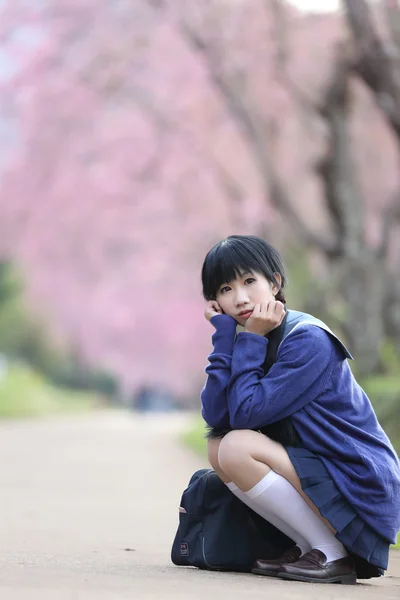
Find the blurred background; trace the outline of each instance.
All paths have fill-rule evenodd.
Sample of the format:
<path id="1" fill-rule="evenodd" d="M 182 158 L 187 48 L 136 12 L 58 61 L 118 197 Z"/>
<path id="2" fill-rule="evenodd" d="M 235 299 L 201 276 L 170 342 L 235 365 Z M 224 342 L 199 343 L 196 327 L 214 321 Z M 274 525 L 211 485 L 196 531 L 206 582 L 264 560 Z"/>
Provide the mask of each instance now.
<path id="1" fill-rule="evenodd" d="M 371 398 L 381 422 L 400 452 L 400 7 L 398 1 L 255 0 L 0 0 L 0 417 L 27 416 L 114 406 L 144 411 L 187 409 L 199 411 L 212 330 L 204 317 L 199 270 L 206 253 L 217 241 L 233 233 L 261 235 L 277 247 L 286 259 L 289 275 L 288 306 L 323 318 L 346 341 L 357 360 L 351 366 Z"/>

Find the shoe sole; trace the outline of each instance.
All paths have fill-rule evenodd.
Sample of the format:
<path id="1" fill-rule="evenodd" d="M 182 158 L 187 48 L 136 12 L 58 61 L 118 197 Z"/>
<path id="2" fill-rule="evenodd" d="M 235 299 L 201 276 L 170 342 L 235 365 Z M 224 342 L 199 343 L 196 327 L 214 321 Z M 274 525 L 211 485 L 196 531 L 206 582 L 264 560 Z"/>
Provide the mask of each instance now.
<path id="1" fill-rule="evenodd" d="M 339 576 L 327 579 L 310 578 L 287 573 L 278 573 L 277 576 L 283 579 L 298 581 L 310 583 L 332 583 L 350 585 L 355 585 L 357 582 L 357 578 L 356 574 L 349 575 L 343 576 Z"/>
<path id="2" fill-rule="evenodd" d="M 278 572 L 270 572 L 259 569 L 253 569 L 252 568 L 251 573 L 255 574 L 269 577 L 273 577 L 277 578 L 278 576 Z"/>

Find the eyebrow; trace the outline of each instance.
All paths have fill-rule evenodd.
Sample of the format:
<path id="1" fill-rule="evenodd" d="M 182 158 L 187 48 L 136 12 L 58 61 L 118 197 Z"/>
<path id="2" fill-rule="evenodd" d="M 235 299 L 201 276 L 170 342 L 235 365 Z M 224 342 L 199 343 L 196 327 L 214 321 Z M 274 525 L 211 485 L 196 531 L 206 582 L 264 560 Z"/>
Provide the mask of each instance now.
<path id="1" fill-rule="evenodd" d="M 254 274 L 250 271 L 247 271 L 239 273 L 238 277 L 243 277 L 247 275 L 252 275 Z M 226 282 L 222 282 L 219 287 L 222 287 L 229 284 L 229 281 L 224 281 Z"/>

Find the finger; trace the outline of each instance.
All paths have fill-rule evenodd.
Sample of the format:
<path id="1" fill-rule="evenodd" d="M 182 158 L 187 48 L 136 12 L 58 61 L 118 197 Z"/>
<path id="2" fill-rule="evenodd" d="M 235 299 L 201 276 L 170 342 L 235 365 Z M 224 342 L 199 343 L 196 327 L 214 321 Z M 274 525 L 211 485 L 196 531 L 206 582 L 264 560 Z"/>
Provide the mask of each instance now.
<path id="1" fill-rule="evenodd" d="M 209 305 L 209 309 L 210 308 L 217 312 L 221 312 L 221 309 L 217 301 L 210 301 Z"/>
<path id="2" fill-rule="evenodd" d="M 284 318 L 286 313 L 284 309 L 281 309 L 281 311 L 276 313 L 276 318 L 278 319 L 279 323 L 280 324 L 281 324 Z"/>
<path id="3" fill-rule="evenodd" d="M 275 300 L 272 300 L 267 303 L 267 313 L 269 317 L 270 317 L 274 316 L 275 304 Z"/>

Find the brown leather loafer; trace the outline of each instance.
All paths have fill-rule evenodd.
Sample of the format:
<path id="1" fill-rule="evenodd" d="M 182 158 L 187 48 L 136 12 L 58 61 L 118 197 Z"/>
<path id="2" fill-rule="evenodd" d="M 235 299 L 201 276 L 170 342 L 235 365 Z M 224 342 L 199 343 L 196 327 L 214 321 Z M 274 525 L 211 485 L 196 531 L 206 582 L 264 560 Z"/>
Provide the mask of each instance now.
<path id="1" fill-rule="evenodd" d="M 278 573 L 281 569 L 283 564 L 289 563 L 293 563 L 298 560 L 301 556 L 301 549 L 297 546 L 293 546 L 276 559 L 266 560 L 257 560 L 251 572 L 255 574 L 273 577 L 277 577 Z"/>
<path id="2" fill-rule="evenodd" d="M 356 584 L 356 574 L 353 560 L 348 556 L 334 561 L 328 562 L 324 553 L 317 549 L 314 549 L 302 556 L 299 560 L 292 564 L 284 564 L 278 574 L 280 578 L 313 583 L 331 583 Z"/>

